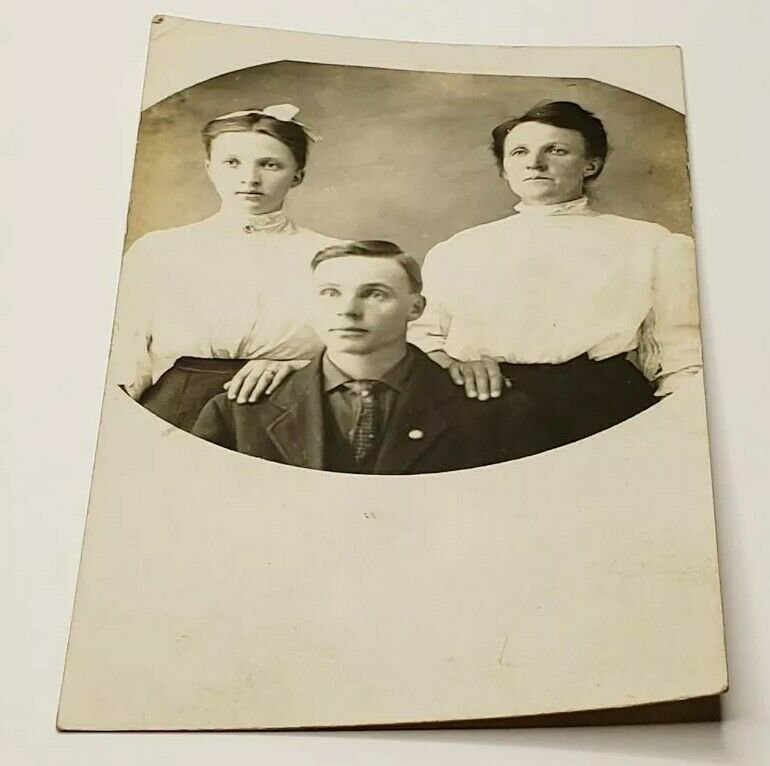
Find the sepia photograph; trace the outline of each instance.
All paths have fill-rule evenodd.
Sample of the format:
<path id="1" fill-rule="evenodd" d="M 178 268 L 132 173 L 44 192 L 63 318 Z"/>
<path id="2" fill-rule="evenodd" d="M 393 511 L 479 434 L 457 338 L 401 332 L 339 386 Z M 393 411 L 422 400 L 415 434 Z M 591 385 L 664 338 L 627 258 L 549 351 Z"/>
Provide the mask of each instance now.
<path id="1" fill-rule="evenodd" d="M 769 119 L 768 2 L 699 0 L 505 2 L 336 0 L 300 4 L 186 0 L 162 8 L 144 0 L 106 5 L 87 0 L 43 6 L 11 0 L 0 41 L 8 94 L 1 165 L 8 192 L 0 209 L 0 345 L 3 349 L 0 460 L 2 667 L 0 765 L 204 766 L 255 763 L 270 766 L 648 766 L 770 763 L 768 431 L 768 155 L 758 134 Z"/>
<path id="2" fill-rule="evenodd" d="M 158 17 L 153 20 L 96 458 L 57 721 L 61 731 L 237 730 L 474 724 L 514 719 L 521 725 L 546 725 L 549 717 L 603 714 L 613 721 L 716 720 L 727 679 L 704 388 L 681 55 L 677 48 L 483 48 L 356 40 Z"/>
<path id="3" fill-rule="evenodd" d="M 120 387 L 149 412 L 178 428 L 227 449 L 293 466 L 363 474 L 413 474 L 457 470 L 513 460 L 581 440 L 641 414 L 701 370 L 698 300 L 683 116 L 644 97 L 594 80 L 450 74 L 283 61 L 230 72 L 171 95 L 142 114 L 113 353 Z"/>

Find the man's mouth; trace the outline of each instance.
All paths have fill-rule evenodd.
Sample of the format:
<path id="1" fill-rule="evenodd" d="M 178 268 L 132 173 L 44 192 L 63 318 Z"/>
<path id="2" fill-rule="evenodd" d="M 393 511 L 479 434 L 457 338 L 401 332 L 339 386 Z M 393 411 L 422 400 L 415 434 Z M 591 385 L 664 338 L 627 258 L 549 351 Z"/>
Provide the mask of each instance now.
<path id="1" fill-rule="evenodd" d="M 368 330 L 358 327 L 344 327 L 342 328 L 333 328 L 329 331 L 339 333 L 346 333 L 363 334 L 368 333 Z"/>

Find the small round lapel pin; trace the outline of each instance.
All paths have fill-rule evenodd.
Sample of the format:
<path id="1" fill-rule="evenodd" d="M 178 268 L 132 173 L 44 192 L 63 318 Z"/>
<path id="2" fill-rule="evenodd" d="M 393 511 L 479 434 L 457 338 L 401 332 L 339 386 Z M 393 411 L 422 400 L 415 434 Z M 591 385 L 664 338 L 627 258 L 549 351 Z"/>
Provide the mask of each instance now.
<path id="1" fill-rule="evenodd" d="M 419 429 L 411 429 L 408 434 L 408 438 L 412 440 L 421 440 L 424 436 L 424 432 Z"/>

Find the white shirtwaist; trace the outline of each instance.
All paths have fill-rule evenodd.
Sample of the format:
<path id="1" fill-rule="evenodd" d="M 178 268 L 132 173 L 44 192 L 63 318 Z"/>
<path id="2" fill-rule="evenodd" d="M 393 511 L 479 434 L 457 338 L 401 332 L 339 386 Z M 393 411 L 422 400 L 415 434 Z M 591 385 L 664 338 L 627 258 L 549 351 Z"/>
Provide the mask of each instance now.
<path id="1" fill-rule="evenodd" d="M 658 397 L 672 392 L 683 378 L 696 372 L 702 367 L 694 247 L 691 237 L 672 233 L 658 224 L 594 212 L 585 198 L 551 206 L 516 206 L 517 214 L 458 233 L 429 251 L 422 269 L 428 308 L 422 318 L 410 326 L 409 340 L 427 353 L 440 350 L 461 361 L 477 360 L 485 355 L 510 363 L 562 363 L 586 353 L 594 361 L 634 351 L 638 365 L 647 378 L 656 384 Z"/>
<path id="2" fill-rule="evenodd" d="M 320 250 L 339 241 L 297 226 L 281 211 L 246 219 L 221 212 L 199 223 L 151 233 L 136 241 L 124 256 L 114 338 L 114 363 L 119 381 L 136 400 L 180 357 L 289 360 L 311 358 L 322 346 L 307 322 L 311 259 Z"/>

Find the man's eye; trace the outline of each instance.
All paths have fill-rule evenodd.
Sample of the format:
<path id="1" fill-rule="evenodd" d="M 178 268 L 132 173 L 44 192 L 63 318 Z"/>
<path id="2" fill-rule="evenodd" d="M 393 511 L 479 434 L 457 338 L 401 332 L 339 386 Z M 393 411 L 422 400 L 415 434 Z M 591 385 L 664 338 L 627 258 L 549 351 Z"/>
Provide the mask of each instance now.
<path id="1" fill-rule="evenodd" d="M 235 158 L 229 158 L 224 161 L 224 164 L 230 167 L 236 167 L 240 165 L 240 161 Z"/>
<path id="2" fill-rule="evenodd" d="M 569 153 L 566 149 L 559 147 L 553 147 L 551 150 L 552 153 L 558 155 L 565 155 Z"/>
<path id="3" fill-rule="evenodd" d="M 320 291 L 320 295 L 326 297 L 334 297 L 339 295 L 339 291 L 332 288 L 325 288 Z"/>

